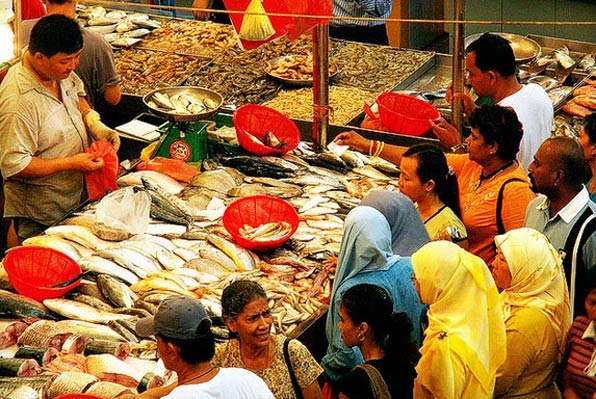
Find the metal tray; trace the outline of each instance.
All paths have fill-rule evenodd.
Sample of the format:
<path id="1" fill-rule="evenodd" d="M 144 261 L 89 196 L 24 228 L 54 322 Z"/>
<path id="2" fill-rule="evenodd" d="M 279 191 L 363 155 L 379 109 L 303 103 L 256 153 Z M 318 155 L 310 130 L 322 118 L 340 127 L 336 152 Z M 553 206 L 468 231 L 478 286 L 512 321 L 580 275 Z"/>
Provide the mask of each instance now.
<path id="1" fill-rule="evenodd" d="M 208 117 L 216 113 L 223 104 L 223 100 L 222 96 L 214 91 L 205 88 L 193 86 L 173 86 L 175 87 L 162 88 L 154 90 L 146 94 L 143 98 L 143 102 L 148 109 L 153 113 L 169 120 L 180 121 L 194 121 Z M 178 113 L 174 110 L 170 111 L 165 110 L 162 108 L 156 108 L 150 105 L 150 101 L 156 93 L 168 95 L 170 97 L 177 94 L 189 94 L 200 98 L 204 100 L 208 99 L 215 102 L 216 106 L 203 112 L 186 114 Z"/>
<path id="2" fill-rule="evenodd" d="M 509 41 L 513 50 L 516 62 L 519 63 L 528 62 L 540 54 L 541 50 L 541 46 L 535 41 L 527 37 L 516 34 L 496 32 L 491 32 L 491 33 L 502 37 Z M 477 33 L 466 37 L 464 41 L 464 47 L 467 48 L 469 44 L 479 38 L 484 33 Z"/>
<path id="3" fill-rule="evenodd" d="M 295 86 L 312 86 L 313 82 L 313 78 L 307 79 L 292 79 L 283 77 L 271 72 L 271 68 L 276 66 L 280 63 L 294 57 L 293 55 L 284 55 L 286 56 L 277 57 L 266 61 L 265 71 L 267 75 L 274 79 L 283 83 Z M 338 70 L 337 65 L 333 63 L 329 63 L 329 79 L 331 79 L 338 74 Z"/>

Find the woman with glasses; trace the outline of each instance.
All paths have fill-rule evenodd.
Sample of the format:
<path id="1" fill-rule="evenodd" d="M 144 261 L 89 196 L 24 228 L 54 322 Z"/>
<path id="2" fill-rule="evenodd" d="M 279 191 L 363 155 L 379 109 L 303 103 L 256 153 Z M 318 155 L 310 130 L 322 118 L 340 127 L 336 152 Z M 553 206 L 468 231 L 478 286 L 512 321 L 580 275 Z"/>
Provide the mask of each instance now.
<path id="1" fill-rule="evenodd" d="M 305 399 L 322 398 L 322 394 L 316 378 L 324 371 L 303 344 L 296 340 L 288 341 L 287 351 L 291 369 L 285 359 L 284 352 L 285 337 L 271 332 L 273 320 L 269 307 L 266 292 L 257 282 L 250 280 L 237 280 L 224 289 L 221 300 L 223 318 L 229 330 L 236 337 L 217 347 L 211 364 L 222 367 L 234 367 L 248 369 L 263 379 L 272 391 L 276 399 L 292 399 L 301 397 Z M 297 388 L 294 388 L 291 375 L 294 375 Z"/>

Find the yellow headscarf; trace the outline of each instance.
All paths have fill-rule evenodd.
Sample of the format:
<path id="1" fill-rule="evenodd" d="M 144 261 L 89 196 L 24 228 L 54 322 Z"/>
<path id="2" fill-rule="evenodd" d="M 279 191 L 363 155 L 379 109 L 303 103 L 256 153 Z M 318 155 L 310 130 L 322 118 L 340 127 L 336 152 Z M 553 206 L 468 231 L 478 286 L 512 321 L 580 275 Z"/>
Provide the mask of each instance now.
<path id="1" fill-rule="evenodd" d="M 543 234 L 533 229 L 527 228 L 519 228 L 495 237 L 495 243 L 501 251 L 507 262 L 512 278 L 510 287 L 501 292 L 500 298 L 505 320 L 509 318 L 512 307 L 533 307 L 545 313 L 557 333 L 560 353 L 562 356 L 564 348 L 564 340 L 571 323 L 569 295 L 562 264 L 558 253 Z"/>
<path id="2" fill-rule="evenodd" d="M 416 369 L 418 373 L 417 383 L 432 391 L 435 398 L 453 398 L 453 372 L 450 351 L 455 352 L 469 368 L 478 383 L 486 393 L 486 397 L 492 397 L 497 369 L 506 359 L 506 344 L 505 329 L 496 286 L 490 272 L 482 259 L 464 250 L 457 245 L 446 241 L 436 241 L 425 245 L 412 256 L 413 269 L 420 288 L 421 302 L 429 305 L 428 316 L 429 324 L 421 350 L 422 357 Z"/>

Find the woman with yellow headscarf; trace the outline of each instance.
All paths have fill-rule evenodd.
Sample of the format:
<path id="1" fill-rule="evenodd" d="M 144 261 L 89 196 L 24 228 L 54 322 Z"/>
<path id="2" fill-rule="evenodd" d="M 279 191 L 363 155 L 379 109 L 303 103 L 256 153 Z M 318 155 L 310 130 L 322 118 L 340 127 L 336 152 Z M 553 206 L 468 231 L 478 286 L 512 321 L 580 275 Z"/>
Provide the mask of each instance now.
<path id="1" fill-rule="evenodd" d="M 507 343 L 507 357 L 505 363 L 498 369 L 495 390 L 495 398 L 552 399 L 561 398 L 561 394 L 555 383 L 556 373 L 564 352 L 565 336 L 570 326 L 570 308 L 568 292 L 560 257 L 544 235 L 534 229 L 520 228 L 495 237 L 497 255 L 491 266 L 491 271 L 500 293 L 500 300 L 505 320 Z"/>
<path id="2" fill-rule="evenodd" d="M 418 375 L 414 383 L 414 399 L 434 398 L 441 399 L 470 398 L 479 399 L 492 398 L 497 368 L 504 362 L 506 353 L 505 329 L 496 286 L 484 261 L 453 243 L 445 241 L 435 241 L 425 245 L 412 255 L 412 262 L 416 286 L 421 302 L 429 305 L 428 316 L 429 325 L 420 351 L 422 356 L 416 368 Z"/>

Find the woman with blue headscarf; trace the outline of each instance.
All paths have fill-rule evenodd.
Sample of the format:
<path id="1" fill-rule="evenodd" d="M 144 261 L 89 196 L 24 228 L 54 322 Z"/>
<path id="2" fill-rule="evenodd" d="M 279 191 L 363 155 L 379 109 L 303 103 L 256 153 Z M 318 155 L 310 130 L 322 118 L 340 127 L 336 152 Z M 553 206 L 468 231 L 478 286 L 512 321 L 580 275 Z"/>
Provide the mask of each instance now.
<path id="1" fill-rule="evenodd" d="M 395 312 L 404 312 L 411 318 L 414 328 L 413 336 L 419 344 L 421 336 L 420 320 L 425 308 L 420 302 L 411 279 L 413 272 L 410 259 L 394 254 L 392 248 L 392 236 L 389 223 L 383 214 L 370 206 L 358 206 L 349 213 L 345 220 L 344 236 L 342 240 L 326 324 L 326 335 L 329 345 L 321 364 L 325 371 L 325 378 L 331 381 L 337 381 L 358 364 L 363 363 L 363 358 L 358 348 L 347 348 L 344 344 L 338 327 L 340 303 L 343 295 L 350 287 L 364 283 L 376 285 L 385 289 L 392 299 Z M 424 226 L 420 223 L 422 231 L 426 232 Z"/>

